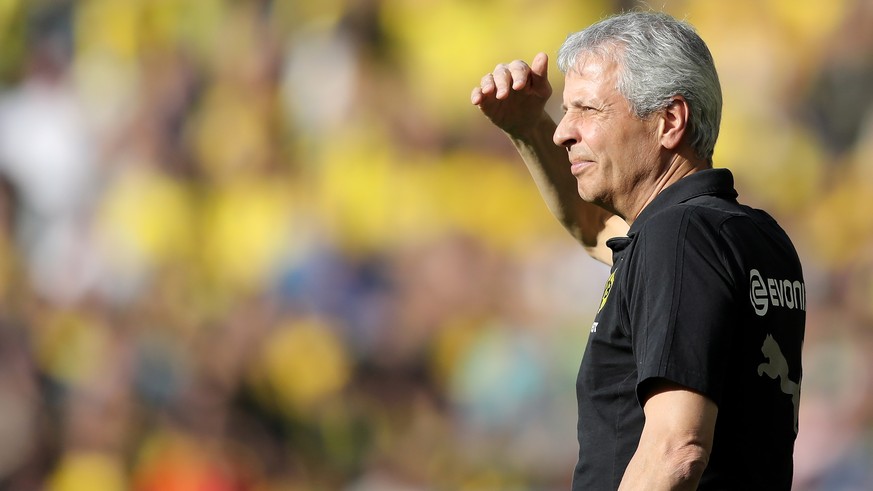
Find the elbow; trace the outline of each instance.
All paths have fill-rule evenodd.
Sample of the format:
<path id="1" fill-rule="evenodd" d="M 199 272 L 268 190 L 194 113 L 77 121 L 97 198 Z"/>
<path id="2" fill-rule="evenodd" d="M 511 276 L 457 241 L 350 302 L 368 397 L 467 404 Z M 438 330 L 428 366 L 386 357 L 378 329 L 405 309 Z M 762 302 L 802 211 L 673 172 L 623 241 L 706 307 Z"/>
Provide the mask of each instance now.
<path id="1" fill-rule="evenodd" d="M 594 259 L 608 266 L 612 266 L 613 264 L 612 256 L 611 252 L 608 248 L 602 247 L 595 247 L 583 246 L 587 254 Z"/>
<path id="2" fill-rule="evenodd" d="M 612 266 L 612 252 L 605 244 L 605 240 L 599 243 L 597 235 L 587 234 L 573 222 L 562 222 L 565 228 L 575 240 L 581 244 L 585 252 L 592 258 L 609 266 Z"/>
<path id="3" fill-rule="evenodd" d="M 688 485 L 688 489 L 695 489 L 705 470 L 709 461 L 709 450 L 702 445 L 693 443 L 689 443 L 673 450 L 667 455 L 667 466 L 673 475 L 674 482 Z"/>

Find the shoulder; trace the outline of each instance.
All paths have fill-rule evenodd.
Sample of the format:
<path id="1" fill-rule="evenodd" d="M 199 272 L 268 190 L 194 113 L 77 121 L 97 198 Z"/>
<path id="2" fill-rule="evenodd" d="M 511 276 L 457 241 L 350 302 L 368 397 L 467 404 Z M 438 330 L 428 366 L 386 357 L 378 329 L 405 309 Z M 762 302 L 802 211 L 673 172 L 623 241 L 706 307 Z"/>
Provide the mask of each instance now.
<path id="1" fill-rule="evenodd" d="M 726 274 L 733 262 L 730 258 L 734 255 L 732 243 L 734 237 L 749 238 L 749 232 L 730 232 L 733 228 L 748 229 L 742 222 L 749 222 L 750 218 L 744 209 L 740 206 L 723 203 L 696 199 L 669 207 L 651 216 L 639 231 L 638 244 L 639 257 L 646 266 L 647 274 L 677 274 L 690 268 L 697 271 L 710 270 L 721 271 L 720 275 L 731 276 Z"/>
<path id="2" fill-rule="evenodd" d="M 739 206 L 731 206 L 718 200 L 713 201 L 696 199 L 695 200 L 671 206 L 655 214 L 640 228 L 639 235 L 647 243 L 660 243 L 675 244 L 691 238 L 711 235 L 715 236 L 719 235 L 721 230 L 732 222 L 741 221 L 749 217 L 746 210 Z"/>

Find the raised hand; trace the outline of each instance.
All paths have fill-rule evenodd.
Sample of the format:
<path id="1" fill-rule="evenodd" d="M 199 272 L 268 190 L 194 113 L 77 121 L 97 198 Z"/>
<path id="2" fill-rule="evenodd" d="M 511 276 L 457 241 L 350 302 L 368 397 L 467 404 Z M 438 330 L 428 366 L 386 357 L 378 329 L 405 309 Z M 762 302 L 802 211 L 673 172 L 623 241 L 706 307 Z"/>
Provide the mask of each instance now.
<path id="1" fill-rule="evenodd" d="M 471 95 L 472 104 L 477 105 L 494 124 L 511 136 L 519 136 L 523 133 L 533 130 L 543 114 L 545 105 L 552 93 L 552 88 L 548 80 L 548 55 L 539 52 L 534 58 L 530 66 L 522 60 L 516 60 L 510 63 L 497 65 L 493 71 L 483 76 L 478 87 L 474 88 Z"/>

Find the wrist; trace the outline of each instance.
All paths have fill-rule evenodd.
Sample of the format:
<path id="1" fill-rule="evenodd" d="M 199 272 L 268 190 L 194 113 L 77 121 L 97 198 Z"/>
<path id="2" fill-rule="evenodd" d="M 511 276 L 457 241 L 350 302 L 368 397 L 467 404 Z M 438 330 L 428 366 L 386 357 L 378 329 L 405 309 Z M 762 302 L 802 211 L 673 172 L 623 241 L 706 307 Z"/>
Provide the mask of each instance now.
<path id="1" fill-rule="evenodd" d="M 528 145 L 540 143 L 544 140 L 551 144 L 555 129 L 557 128 L 556 124 L 549 114 L 543 109 L 537 119 L 528 124 L 509 130 L 503 130 L 514 143 Z"/>

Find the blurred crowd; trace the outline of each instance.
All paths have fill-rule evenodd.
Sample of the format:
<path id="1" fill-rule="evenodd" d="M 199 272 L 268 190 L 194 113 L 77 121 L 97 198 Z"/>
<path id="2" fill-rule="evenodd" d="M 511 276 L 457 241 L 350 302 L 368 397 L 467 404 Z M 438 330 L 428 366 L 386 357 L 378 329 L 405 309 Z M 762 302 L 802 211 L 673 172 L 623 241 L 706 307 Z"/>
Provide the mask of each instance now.
<path id="1" fill-rule="evenodd" d="M 590 259 L 551 218 L 509 142 L 468 103 L 470 90 L 496 63 L 556 50 L 567 34 L 637 2 L 606 0 L 3 0 L 0 11 L 0 490 L 290 491 L 567 490 L 576 452 L 574 383 L 589 324 L 608 269 Z M 770 210 L 794 238 L 806 270 L 808 320 L 795 482 L 797 490 L 873 490 L 873 173 L 873 0 L 741 0 L 730 2 L 672 0 L 663 9 L 694 24 L 713 51 L 725 94 L 724 119 L 714 161 L 734 171 L 742 201 Z M 547 110 L 559 114 L 561 76 L 551 67 L 556 94 Z"/>

